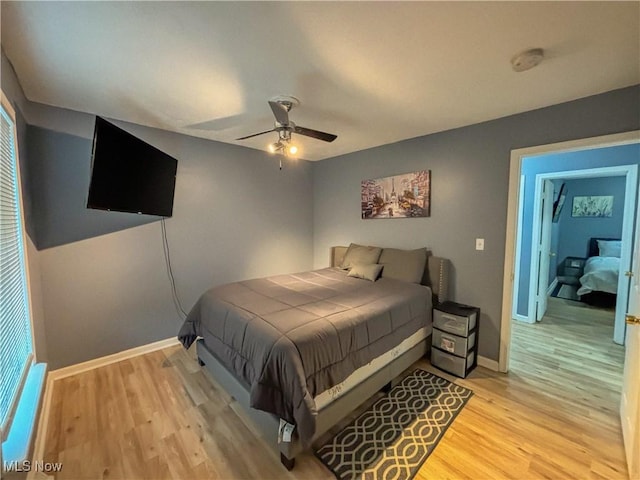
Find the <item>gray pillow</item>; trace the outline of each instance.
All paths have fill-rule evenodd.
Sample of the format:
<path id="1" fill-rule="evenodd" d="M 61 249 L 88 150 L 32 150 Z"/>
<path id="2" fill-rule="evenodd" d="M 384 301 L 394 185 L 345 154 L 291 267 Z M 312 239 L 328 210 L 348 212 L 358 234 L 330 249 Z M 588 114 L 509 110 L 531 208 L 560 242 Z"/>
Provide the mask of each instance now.
<path id="1" fill-rule="evenodd" d="M 351 269 L 348 274 L 349 277 L 359 278 L 375 282 L 378 278 L 383 266 L 379 264 L 355 264 Z"/>
<path id="2" fill-rule="evenodd" d="M 405 250 L 390 248 L 384 248 L 380 256 L 378 263 L 383 266 L 382 277 L 389 278 L 420 284 L 424 274 L 425 266 L 427 259 L 427 252 L 426 248 L 422 248 L 414 250 Z"/>
<path id="3" fill-rule="evenodd" d="M 342 263 L 341 268 L 346 270 L 357 264 L 376 264 L 380 256 L 382 249 L 379 247 L 364 246 L 352 243 L 351 243 L 346 252 Z"/>

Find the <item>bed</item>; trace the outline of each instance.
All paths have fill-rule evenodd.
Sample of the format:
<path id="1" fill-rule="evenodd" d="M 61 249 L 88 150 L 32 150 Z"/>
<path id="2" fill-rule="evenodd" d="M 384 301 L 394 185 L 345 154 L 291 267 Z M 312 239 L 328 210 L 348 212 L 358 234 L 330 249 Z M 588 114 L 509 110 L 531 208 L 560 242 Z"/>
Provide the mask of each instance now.
<path id="1" fill-rule="evenodd" d="M 253 422 L 279 451 L 282 463 L 289 469 L 293 468 L 295 456 L 310 447 L 311 443 L 427 353 L 431 333 L 432 305 L 447 298 L 448 260 L 430 255 L 426 249 L 409 250 L 387 249 L 352 244 L 348 247 L 331 248 L 330 268 L 232 283 L 210 289 L 202 295 L 185 320 L 177 337 L 187 349 L 195 340 L 198 360 L 212 375 L 243 407 Z"/>
<path id="2" fill-rule="evenodd" d="M 621 240 L 613 238 L 590 238 L 588 256 L 585 263 L 583 274 L 579 280 L 580 286 L 577 292 L 583 302 L 596 306 L 609 307 L 615 305 L 618 285 L 620 266 Z"/>

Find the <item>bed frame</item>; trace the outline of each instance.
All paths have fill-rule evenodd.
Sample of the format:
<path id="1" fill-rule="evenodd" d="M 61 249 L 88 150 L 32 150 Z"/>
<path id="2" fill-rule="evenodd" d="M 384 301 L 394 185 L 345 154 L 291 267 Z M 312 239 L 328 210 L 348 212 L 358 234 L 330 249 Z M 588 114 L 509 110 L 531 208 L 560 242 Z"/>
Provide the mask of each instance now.
<path id="1" fill-rule="evenodd" d="M 198 361 L 212 376 L 242 407 L 245 412 L 275 451 L 279 451 L 282 464 L 290 471 L 295 465 L 295 456 L 304 450 L 296 435 L 291 442 L 277 443 L 280 420 L 277 416 L 250 407 L 249 385 L 228 371 L 212 352 L 206 347 L 202 339 L 198 339 L 196 346 Z M 428 352 L 431 341 L 430 334 L 425 340 L 395 359 L 339 398 L 331 402 L 318 412 L 316 419 L 316 432 L 313 439 L 315 441 L 378 391 L 388 388 L 398 376 Z M 447 299 L 449 274 L 449 260 L 429 255 L 422 283 L 431 287 L 434 294 L 434 304 Z M 330 266 L 340 265 L 348 247 L 337 246 L 331 248 Z"/>

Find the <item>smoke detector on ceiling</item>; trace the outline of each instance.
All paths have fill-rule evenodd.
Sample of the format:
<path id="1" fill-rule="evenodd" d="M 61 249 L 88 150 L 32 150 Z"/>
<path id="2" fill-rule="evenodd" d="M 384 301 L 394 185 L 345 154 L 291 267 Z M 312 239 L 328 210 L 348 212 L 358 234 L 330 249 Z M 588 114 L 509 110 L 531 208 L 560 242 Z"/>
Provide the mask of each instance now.
<path id="1" fill-rule="evenodd" d="M 512 67 L 514 71 L 518 72 L 522 72 L 530 69 L 538 65 L 542 61 L 544 57 L 544 53 L 543 49 L 539 48 L 532 49 L 526 50 L 514 56 L 511 60 Z"/>

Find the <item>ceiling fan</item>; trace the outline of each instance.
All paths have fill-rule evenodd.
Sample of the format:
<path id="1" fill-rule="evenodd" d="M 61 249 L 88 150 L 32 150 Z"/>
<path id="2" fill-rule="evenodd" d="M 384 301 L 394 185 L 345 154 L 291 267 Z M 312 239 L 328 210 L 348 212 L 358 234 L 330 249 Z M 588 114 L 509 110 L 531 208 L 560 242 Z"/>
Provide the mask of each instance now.
<path id="1" fill-rule="evenodd" d="M 299 106 L 300 102 L 296 97 L 290 96 L 278 96 L 268 101 L 275 118 L 275 125 L 272 129 L 249 135 L 238 138 L 235 140 L 243 140 L 271 132 L 278 132 L 278 141 L 269 146 L 270 151 L 287 155 L 295 155 L 297 152 L 297 147 L 292 143 L 291 136 L 294 133 L 328 142 L 334 141 L 337 137 L 336 135 L 316 130 L 298 126 L 289 119 L 289 113 L 293 107 Z"/>

